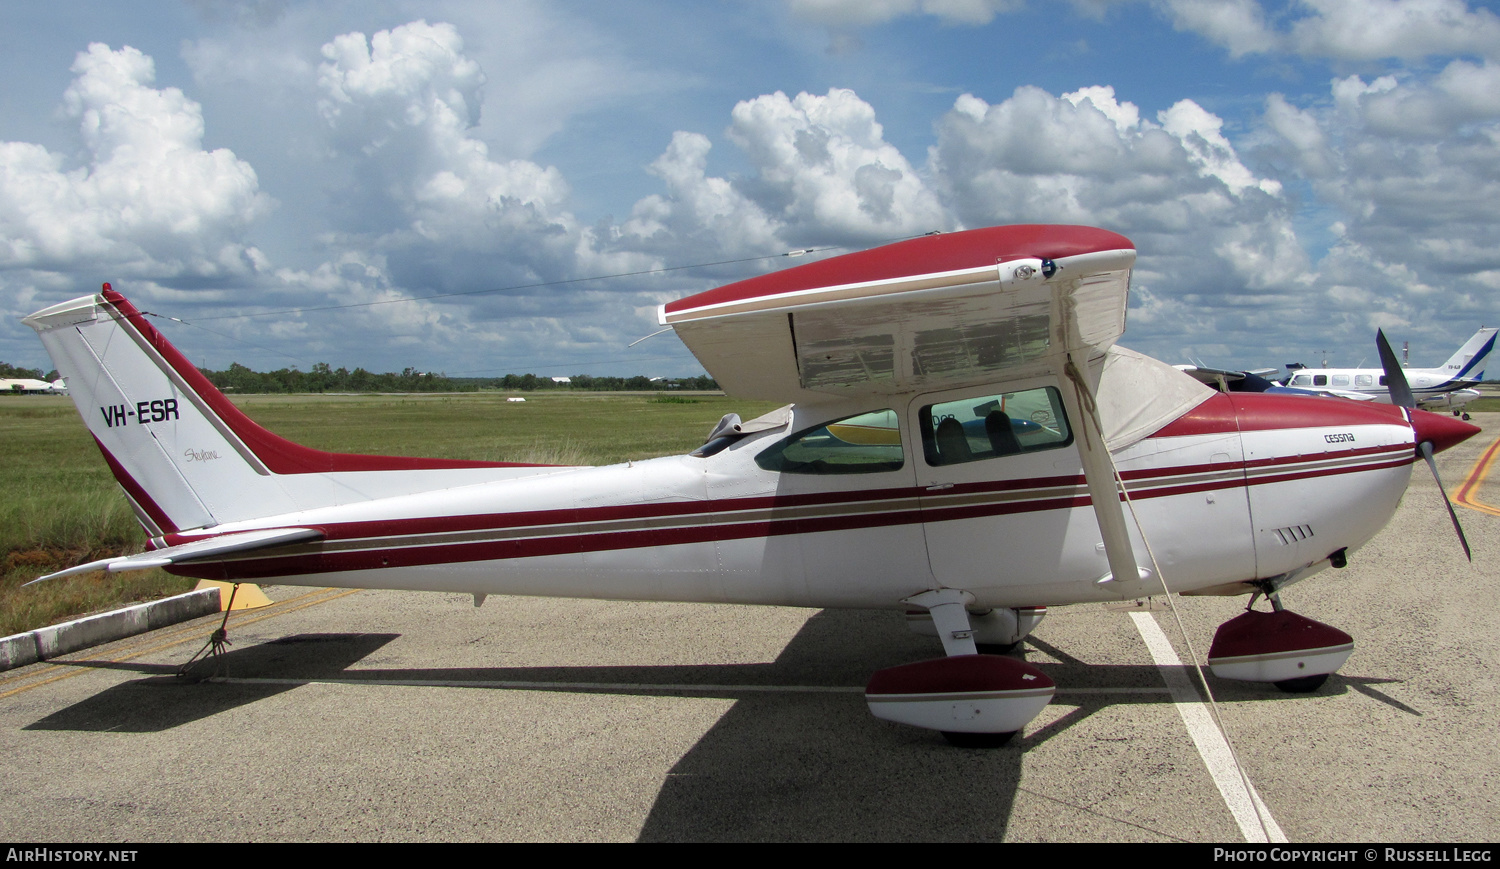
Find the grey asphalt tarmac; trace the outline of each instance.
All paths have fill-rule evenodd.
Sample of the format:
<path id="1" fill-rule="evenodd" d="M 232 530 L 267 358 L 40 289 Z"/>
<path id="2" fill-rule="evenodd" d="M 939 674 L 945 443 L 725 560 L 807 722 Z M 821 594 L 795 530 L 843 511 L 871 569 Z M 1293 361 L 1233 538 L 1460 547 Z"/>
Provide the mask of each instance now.
<path id="1" fill-rule="evenodd" d="M 1053 610 L 1023 650 L 1060 685 L 1057 700 L 1010 745 L 996 750 L 953 749 L 932 733 L 882 722 L 867 714 L 860 690 L 873 670 L 940 654 L 936 641 L 908 634 L 896 614 L 493 597 L 477 610 L 468 596 L 267 587 L 276 606 L 233 614 L 224 680 L 188 683 L 172 676 L 218 623 L 206 618 L 2 674 L 0 690 L 0 839 L 33 842 L 279 841 L 1086 841 L 1245 842 L 1129 614 L 1091 605 Z M 1460 508 L 1475 562 L 1465 563 L 1429 474 L 1420 463 L 1395 521 L 1340 571 L 1329 571 L 1284 592 L 1287 607 L 1352 633 L 1357 649 L 1340 674 L 1306 696 L 1210 678 L 1241 767 L 1290 842 L 1467 842 L 1500 840 L 1500 619 L 1495 602 L 1500 566 L 1500 516 Z M 1189 640 L 1203 656 L 1216 626 L 1241 611 L 1245 598 L 1178 600 Z M 1438 457 L 1451 493 L 1500 431 L 1500 414 L 1475 416 L 1489 431 Z M 1152 612 L 1184 661 L 1192 658 L 1170 612 Z"/>

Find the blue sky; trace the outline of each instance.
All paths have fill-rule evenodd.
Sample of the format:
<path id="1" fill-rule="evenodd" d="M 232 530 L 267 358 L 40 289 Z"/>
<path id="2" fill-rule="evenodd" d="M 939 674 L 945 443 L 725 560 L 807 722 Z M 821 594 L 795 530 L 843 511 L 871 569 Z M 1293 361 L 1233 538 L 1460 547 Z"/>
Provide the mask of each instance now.
<path id="1" fill-rule="evenodd" d="M 776 254 L 809 246 L 858 249 L 915 233 L 1021 222 L 1087 223 L 1126 233 L 1140 250 L 1125 344 L 1168 361 L 1247 366 L 1372 360 L 1375 328 L 1411 344 L 1414 364 L 1438 364 L 1480 325 L 1500 324 L 1500 20 L 1489 7 L 1457 0 L 1309 0 L 1302 2 L 1146 0 L 766 0 L 738 3 L 5 3 L 0 20 L 0 360 L 50 368 L 20 316 L 112 282 L 145 309 L 190 322 L 162 327 L 198 364 L 440 370 L 453 374 L 692 374 L 699 368 L 670 334 L 627 348 L 654 328 L 656 304 L 789 262 Z M 577 279 L 748 259 L 741 263 L 598 281 Z"/>

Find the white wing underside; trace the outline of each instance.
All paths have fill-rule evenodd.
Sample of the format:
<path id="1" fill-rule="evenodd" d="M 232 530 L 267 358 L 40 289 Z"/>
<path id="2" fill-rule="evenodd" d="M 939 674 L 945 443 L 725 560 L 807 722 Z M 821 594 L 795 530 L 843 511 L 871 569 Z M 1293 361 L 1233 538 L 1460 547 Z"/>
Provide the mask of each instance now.
<path id="1" fill-rule="evenodd" d="M 1013 259 L 988 267 L 810 289 L 661 314 L 727 392 L 740 397 L 811 403 L 833 396 L 884 395 L 950 388 L 1039 375 L 1055 369 L 1059 351 L 1073 353 L 1079 360 L 1099 358 L 1123 331 L 1132 250 L 1092 252 L 1057 260 L 1055 277 L 1043 278 L 1043 260 Z"/>

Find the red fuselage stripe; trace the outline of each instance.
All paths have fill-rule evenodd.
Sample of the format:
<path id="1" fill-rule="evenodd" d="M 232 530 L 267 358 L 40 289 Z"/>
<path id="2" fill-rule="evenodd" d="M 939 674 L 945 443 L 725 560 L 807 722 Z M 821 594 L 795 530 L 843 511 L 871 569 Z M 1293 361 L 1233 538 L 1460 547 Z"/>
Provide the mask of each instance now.
<path id="1" fill-rule="evenodd" d="M 597 508 L 585 511 L 545 511 L 553 522 L 516 522 L 516 515 L 441 517 L 329 526 L 326 544 L 306 544 L 299 548 L 314 550 L 336 542 L 355 547 L 338 551 L 313 551 L 208 564 L 174 566 L 172 572 L 211 578 L 250 579 L 289 575 L 511 559 L 882 527 L 1088 507 L 1092 503 L 1088 495 L 1070 483 L 1075 478 L 1046 478 L 1070 481 L 1061 486 L 1025 487 L 1039 489 L 1034 496 L 945 507 L 942 502 L 954 498 L 954 489 L 937 496 L 923 492 L 928 503 L 921 509 L 907 508 L 829 516 L 801 515 L 776 498 L 693 503 L 690 510 L 662 514 L 660 504 L 650 511 L 629 507 Z M 1236 476 L 1211 481 L 1135 489 L 1130 496 L 1137 501 L 1197 492 L 1270 484 L 1407 466 L 1415 456 L 1391 454 L 1387 459 L 1327 467 L 1327 460 L 1346 454 L 1329 454 L 1297 460 L 1312 467 L 1244 479 Z M 559 530 L 501 540 L 423 543 L 403 538 L 458 531 L 506 530 L 550 524 Z M 578 522 L 654 518 L 661 527 L 591 532 L 577 527 Z M 794 514 L 737 522 L 736 511 L 769 508 Z M 713 515 L 722 520 L 685 526 L 671 524 L 670 520 Z M 1163 481 L 1186 474 L 1187 468 L 1156 472 Z M 482 517 L 492 521 L 486 528 L 475 525 Z M 920 490 L 899 490 L 914 497 Z M 848 504 L 870 500 L 859 498 L 841 503 Z M 1237 465 L 1216 470 L 1244 469 Z"/>
<path id="2" fill-rule="evenodd" d="M 129 497 L 149 518 L 162 532 L 171 533 L 180 529 L 173 521 L 114 457 L 98 438 L 94 437 L 95 442 L 116 480 Z"/>

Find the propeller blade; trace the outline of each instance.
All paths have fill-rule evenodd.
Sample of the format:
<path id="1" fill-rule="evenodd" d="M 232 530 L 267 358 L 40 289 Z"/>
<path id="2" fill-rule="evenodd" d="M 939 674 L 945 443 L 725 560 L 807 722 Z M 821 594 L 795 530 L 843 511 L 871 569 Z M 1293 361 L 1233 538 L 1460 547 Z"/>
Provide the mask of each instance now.
<path id="1" fill-rule="evenodd" d="M 1435 462 L 1433 445 L 1431 441 L 1422 441 L 1418 446 L 1418 450 L 1425 459 L 1432 473 L 1442 495 L 1443 502 L 1448 511 L 1454 528 L 1459 538 L 1467 559 L 1472 562 L 1471 551 L 1452 504 L 1447 495 L 1441 479 Z"/>
<path id="2" fill-rule="evenodd" d="M 1410 410 L 1415 408 L 1415 403 L 1403 370 L 1381 330 L 1377 330 L 1377 345 L 1382 366 L 1385 373 L 1388 390 L 1393 404 Z"/>

